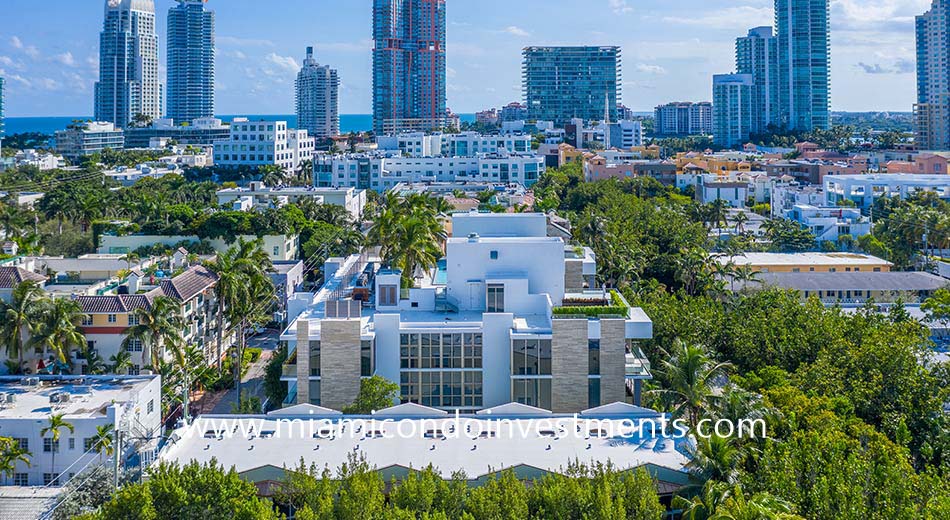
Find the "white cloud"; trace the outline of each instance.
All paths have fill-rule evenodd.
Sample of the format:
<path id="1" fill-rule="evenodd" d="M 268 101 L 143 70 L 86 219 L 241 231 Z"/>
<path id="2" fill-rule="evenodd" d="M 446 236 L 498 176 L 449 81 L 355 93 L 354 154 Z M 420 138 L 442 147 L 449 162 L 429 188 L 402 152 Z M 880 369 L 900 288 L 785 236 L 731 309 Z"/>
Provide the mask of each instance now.
<path id="1" fill-rule="evenodd" d="M 661 66 L 642 63 L 636 64 L 636 70 L 639 72 L 656 75 L 662 75 L 667 74 L 667 70 Z"/>
<path id="2" fill-rule="evenodd" d="M 10 38 L 11 45 L 16 49 L 21 51 L 25 54 L 31 58 L 35 59 L 40 56 L 40 52 L 35 46 L 31 45 L 25 45 L 22 41 L 18 36 L 15 35 Z"/>
<path id="3" fill-rule="evenodd" d="M 24 46 L 22 42 L 19 38 L 19 37 L 15 35 L 10 38 L 11 44 L 14 48 L 18 49 L 22 49 Z"/>
<path id="4" fill-rule="evenodd" d="M 50 91 L 58 90 L 61 88 L 61 84 L 57 81 L 51 78 L 41 78 L 39 81 L 39 85 L 40 87 Z"/>
<path id="5" fill-rule="evenodd" d="M 240 60 L 244 60 L 247 59 L 247 55 L 243 52 L 239 50 L 232 51 L 223 51 L 222 53 L 224 56 Z"/>
<path id="6" fill-rule="evenodd" d="M 3 65 L 9 67 L 13 67 L 16 65 L 15 64 L 14 60 L 7 56 L 4 56 L 0 55 L 0 65 Z"/>
<path id="7" fill-rule="evenodd" d="M 525 37 L 530 36 L 529 32 L 519 27 L 515 26 L 507 26 L 504 31 L 512 35 L 521 37 Z"/>
<path id="8" fill-rule="evenodd" d="M 228 36 L 216 36 L 216 40 L 215 43 L 223 46 L 248 47 L 274 47 L 275 45 L 273 41 L 265 39 L 252 39 Z"/>
<path id="9" fill-rule="evenodd" d="M 54 60 L 66 66 L 72 67 L 76 67 L 76 62 L 71 52 L 67 51 L 67 52 L 54 56 Z"/>
<path id="10" fill-rule="evenodd" d="M 338 52 L 363 52 L 372 50 L 373 46 L 373 41 L 369 39 L 365 39 L 355 42 L 345 42 L 319 43 L 312 45 L 316 50 Z"/>
<path id="11" fill-rule="evenodd" d="M 627 0 L 608 0 L 609 7 L 612 9 L 615 14 L 624 14 L 632 12 L 633 8 L 629 6 Z"/>
<path id="12" fill-rule="evenodd" d="M 682 17 L 674 17 L 668 16 L 663 18 L 663 22 L 720 29 L 752 27 L 764 25 L 772 25 L 775 13 L 771 7 L 739 6 L 705 12 L 698 12 Z"/>
<path id="13" fill-rule="evenodd" d="M 297 72 L 300 68 L 300 66 L 293 57 L 285 56 L 281 56 L 275 53 L 270 53 L 264 58 L 269 62 L 289 72 Z"/>

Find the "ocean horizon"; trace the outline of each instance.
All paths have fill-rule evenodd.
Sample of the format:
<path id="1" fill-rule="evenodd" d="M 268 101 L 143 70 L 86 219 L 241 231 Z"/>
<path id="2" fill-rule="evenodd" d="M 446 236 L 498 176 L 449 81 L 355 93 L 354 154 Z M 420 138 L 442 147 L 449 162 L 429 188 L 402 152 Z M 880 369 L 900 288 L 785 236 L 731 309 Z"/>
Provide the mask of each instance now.
<path id="1" fill-rule="evenodd" d="M 53 117 L 4 117 L 5 135 L 11 135 L 21 133 L 36 132 L 51 135 L 56 131 L 65 129 L 69 124 L 76 120 L 90 120 L 93 116 L 57 116 Z M 360 132 L 372 130 L 372 114 L 341 114 L 341 133 Z M 237 117 L 246 117 L 253 120 L 278 120 L 287 121 L 289 127 L 295 128 L 297 124 L 297 116 L 290 114 L 283 115 L 265 114 L 249 114 L 247 115 L 221 115 L 215 116 L 225 122 L 230 122 Z M 462 122 L 475 122 L 474 114 L 459 114 Z"/>

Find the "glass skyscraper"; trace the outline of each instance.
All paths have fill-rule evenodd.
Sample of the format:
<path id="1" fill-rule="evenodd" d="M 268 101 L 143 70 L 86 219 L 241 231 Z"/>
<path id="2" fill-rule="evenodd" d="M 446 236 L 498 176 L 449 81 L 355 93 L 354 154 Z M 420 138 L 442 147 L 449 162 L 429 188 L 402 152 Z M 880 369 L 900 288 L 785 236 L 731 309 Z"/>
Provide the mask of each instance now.
<path id="1" fill-rule="evenodd" d="M 934 0 L 931 10 L 916 18 L 917 74 L 917 102 L 915 106 L 916 140 L 918 148 L 928 150 L 950 150 L 950 0 Z"/>
<path id="2" fill-rule="evenodd" d="M 296 80 L 296 108 L 298 120 L 296 128 L 307 130 L 310 136 L 320 139 L 336 136 L 340 134 L 339 105 L 339 80 L 337 71 L 325 65 L 319 65 L 313 56 L 313 48 L 308 46 L 306 58 Z"/>
<path id="3" fill-rule="evenodd" d="M 159 79 L 159 40 L 156 32 L 154 0 L 106 0 L 103 27 L 100 38 L 99 80 L 95 86 L 95 98 L 94 109 L 96 121 L 113 122 L 117 127 L 127 127 L 141 116 L 152 119 L 162 117 L 164 104 L 163 87 Z"/>
<path id="4" fill-rule="evenodd" d="M 387 134 L 405 130 L 429 130 L 446 126 L 446 0 L 373 0 L 373 103 L 374 129 L 377 134 Z"/>
<path id="5" fill-rule="evenodd" d="M 527 104 L 528 118 L 532 120 L 552 121 L 557 125 L 568 124 L 574 117 L 589 121 L 603 121 L 606 115 L 613 121 L 619 120 L 618 108 L 620 91 L 621 49 L 615 46 L 595 47 L 528 47 L 523 50 L 523 89 Z"/>
<path id="6" fill-rule="evenodd" d="M 178 5 L 171 7 L 168 12 L 167 29 L 167 91 L 168 95 L 166 115 L 178 123 L 191 121 L 195 119 L 214 116 L 215 56 L 215 13 L 205 8 L 206 0 L 178 0 Z"/>
<path id="7" fill-rule="evenodd" d="M 5 127 L 4 126 L 4 78 L 0 76 L 0 139 L 4 136 Z"/>
<path id="8" fill-rule="evenodd" d="M 753 127 L 755 91 L 755 84 L 752 74 L 725 74 L 713 76 L 713 131 L 715 144 L 725 147 L 732 147 L 744 144 L 748 140 Z"/>
<path id="9" fill-rule="evenodd" d="M 752 94 L 752 104 L 756 109 L 751 122 L 751 133 L 757 133 L 766 132 L 770 124 L 781 125 L 778 88 L 778 62 L 777 41 L 770 26 L 751 29 L 746 37 L 739 37 L 736 42 L 736 73 L 751 75 L 753 79 Z"/>
<path id="10" fill-rule="evenodd" d="M 830 127 L 830 65 L 829 0 L 775 0 L 775 13 L 777 33 L 778 71 L 779 115 L 777 121 L 789 129 L 805 131 L 816 129 L 826 129 Z"/>

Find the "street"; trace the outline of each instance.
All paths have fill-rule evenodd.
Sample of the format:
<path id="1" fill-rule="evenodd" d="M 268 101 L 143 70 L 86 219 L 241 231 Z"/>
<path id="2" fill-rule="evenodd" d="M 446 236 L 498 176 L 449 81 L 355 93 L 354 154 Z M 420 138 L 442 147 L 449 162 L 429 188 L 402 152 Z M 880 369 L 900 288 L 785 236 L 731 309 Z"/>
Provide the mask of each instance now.
<path id="1" fill-rule="evenodd" d="M 262 353 L 256 362 L 252 363 L 247 372 L 243 377 L 241 386 L 242 394 L 245 398 L 256 396 L 263 402 L 265 398 L 263 391 L 264 372 L 267 365 L 277 347 L 280 333 L 278 330 L 269 329 L 264 332 L 248 339 L 247 348 L 262 348 Z M 232 405 L 237 404 L 237 394 L 236 389 L 231 389 L 225 395 L 213 408 L 211 414 L 232 414 Z"/>

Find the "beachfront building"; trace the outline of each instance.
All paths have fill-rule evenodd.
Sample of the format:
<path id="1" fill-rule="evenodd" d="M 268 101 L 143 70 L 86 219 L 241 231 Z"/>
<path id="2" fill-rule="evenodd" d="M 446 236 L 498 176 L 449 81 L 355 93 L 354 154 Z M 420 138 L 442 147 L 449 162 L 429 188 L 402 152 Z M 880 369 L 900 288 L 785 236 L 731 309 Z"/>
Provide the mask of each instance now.
<path id="1" fill-rule="evenodd" d="M 120 150 L 124 147 L 125 139 L 123 130 L 112 123 L 106 122 L 87 122 L 72 125 L 66 129 L 55 132 L 55 147 L 56 153 L 73 162 L 78 162 L 84 157 L 107 149 Z"/>
<path id="2" fill-rule="evenodd" d="M 358 394 L 361 378 L 378 375 L 400 384 L 400 401 L 446 410 L 474 411 L 514 402 L 557 412 L 575 412 L 619 401 L 639 402 L 641 381 L 651 378 L 649 365 L 637 342 L 652 337 L 652 322 L 641 309 L 629 306 L 619 293 L 595 288 L 596 259 L 589 248 L 569 246 L 560 238 L 548 237 L 545 214 L 489 214 L 473 212 L 452 215 L 452 237 L 447 240 L 445 259 L 432 271 L 415 273 L 411 289 L 402 285 L 403 273 L 380 265 L 378 259 L 357 255 L 327 261 L 326 284 L 312 300 L 288 303 L 295 317 L 280 338 L 288 343 L 290 355 L 283 374 L 289 390 L 287 404 L 311 404 L 338 409 L 351 404 Z"/>
<path id="3" fill-rule="evenodd" d="M 229 139 L 214 142 L 214 162 L 217 166 L 234 168 L 243 166 L 253 168 L 274 164 L 289 173 L 296 171 L 302 162 L 312 160 L 315 149 L 315 139 L 309 136 L 307 130 L 297 130 L 289 128 L 286 121 L 251 121 L 246 118 L 237 118 L 232 122 Z"/>
<path id="4" fill-rule="evenodd" d="M 173 141 L 180 146 L 211 147 L 216 141 L 229 139 L 230 133 L 230 125 L 225 124 L 219 119 L 211 117 L 180 121 L 169 118 L 154 119 L 149 126 L 129 128 L 125 130 L 125 147 L 129 149 L 136 149 L 153 148 L 156 143 L 167 143 Z"/>
<path id="5" fill-rule="evenodd" d="M 429 131 L 450 126 L 446 102 L 446 0 L 373 0 L 373 129 L 377 135 L 397 133 L 408 130 Z"/>
<path id="6" fill-rule="evenodd" d="M 177 0 L 177 4 L 169 9 L 167 20 L 167 82 L 168 94 L 166 114 L 168 118 L 184 121 L 214 117 L 215 69 L 215 12 L 206 8 L 206 0 Z"/>
<path id="7" fill-rule="evenodd" d="M 99 41 L 99 80 L 95 85 L 95 101 L 94 106 L 95 120 L 112 123 L 118 128 L 124 128 L 138 124 L 143 121 L 162 117 L 164 110 L 164 89 L 159 76 L 159 39 L 157 33 L 154 0 L 106 0 L 105 4 L 103 28 Z"/>
<path id="8" fill-rule="evenodd" d="M 337 71 L 326 65 L 321 65 L 313 58 L 313 47 L 307 47 L 307 54 L 295 83 L 296 91 L 296 111 L 298 119 L 298 128 L 308 131 L 309 135 L 317 139 L 323 139 L 340 135 L 339 100 L 339 79 Z"/>

